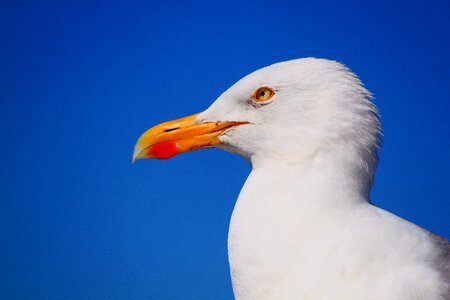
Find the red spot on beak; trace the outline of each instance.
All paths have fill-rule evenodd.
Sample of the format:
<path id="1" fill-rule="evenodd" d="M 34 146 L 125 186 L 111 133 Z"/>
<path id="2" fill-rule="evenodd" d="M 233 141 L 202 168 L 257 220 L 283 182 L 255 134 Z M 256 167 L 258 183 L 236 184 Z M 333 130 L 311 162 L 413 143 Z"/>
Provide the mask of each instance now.
<path id="1" fill-rule="evenodd" d="M 154 157 L 154 158 L 163 160 L 168 159 L 180 153 L 177 149 L 176 144 L 177 143 L 173 141 L 169 141 L 167 142 L 163 142 L 157 143 L 148 148 L 148 153 L 147 153 L 150 157 Z"/>

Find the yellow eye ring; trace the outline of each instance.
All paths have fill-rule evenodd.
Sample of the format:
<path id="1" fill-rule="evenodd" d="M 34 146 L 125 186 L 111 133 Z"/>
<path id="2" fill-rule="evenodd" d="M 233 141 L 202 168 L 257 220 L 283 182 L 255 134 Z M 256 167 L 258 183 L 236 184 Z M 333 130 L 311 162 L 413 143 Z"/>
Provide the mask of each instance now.
<path id="1" fill-rule="evenodd" d="M 262 86 L 264 87 L 261 87 L 256 90 L 255 91 L 252 96 L 252 100 L 255 102 L 263 102 L 267 101 L 273 97 L 275 93 L 273 89 L 267 86 Z"/>

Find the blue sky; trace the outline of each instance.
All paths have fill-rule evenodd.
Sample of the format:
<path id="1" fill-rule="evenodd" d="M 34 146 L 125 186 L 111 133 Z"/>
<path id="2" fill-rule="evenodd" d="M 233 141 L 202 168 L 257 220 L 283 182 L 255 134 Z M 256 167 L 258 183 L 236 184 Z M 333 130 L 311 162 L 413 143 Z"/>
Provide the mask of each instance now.
<path id="1" fill-rule="evenodd" d="M 208 150 L 188 153 L 166 161 L 149 160 L 131 164 L 133 146 L 139 135 L 151 125 L 203 110 L 234 82 L 255 69 L 280 61 L 310 56 L 340 60 L 356 72 L 375 95 L 382 117 L 384 140 L 372 195 L 375 204 L 450 239 L 450 156 L 449 46 L 450 6 L 448 1 L 358 1 L 351 2 L 295 1 L 282 3 L 263 1 L 218 3 L 214 1 L 159 2 L 63 1 L 9 1 L 1 4 L 0 15 L 1 40 L 0 73 L 0 299 L 232 299 L 226 248 L 228 224 L 235 200 L 251 167 L 240 158 L 219 150 Z"/>

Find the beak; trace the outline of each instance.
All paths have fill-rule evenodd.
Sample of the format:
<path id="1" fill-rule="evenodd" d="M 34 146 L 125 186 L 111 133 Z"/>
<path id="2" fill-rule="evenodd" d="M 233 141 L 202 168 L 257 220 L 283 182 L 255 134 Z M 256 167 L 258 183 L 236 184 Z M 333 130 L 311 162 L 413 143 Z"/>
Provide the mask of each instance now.
<path id="1" fill-rule="evenodd" d="M 137 159 L 151 158 L 162 159 L 167 159 L 182 153 L 194 150 L 213 147 L 222 143 L 217 137 L 229 129 L 244 124 L 248 122 L 217 122 L 195 123 L 195 119 L 200 114 L 195 114 L 183 118 L 162 123 L 151 128 L 141 135 L 135 146 L 132 160 L 133 164 Z"/>

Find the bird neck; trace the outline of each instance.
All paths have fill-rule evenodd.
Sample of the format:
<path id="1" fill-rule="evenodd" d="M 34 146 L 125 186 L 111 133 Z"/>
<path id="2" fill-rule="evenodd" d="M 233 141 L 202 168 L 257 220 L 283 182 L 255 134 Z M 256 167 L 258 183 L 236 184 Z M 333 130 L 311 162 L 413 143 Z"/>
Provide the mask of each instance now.
<path id="1" fill-rule="evenodd" d="M 283 162 L 279 161 L 269 162 L 253 165 L 253 169 L 243 189 L 243 193 L 247 190 L 259 194 L 263 197 L 270 194 L 279 199 L 291 199 L 299 204 L 318 205 L 328 205 L 337 206 L 351 204 L 358 202 L 369 202 L 369 195 L 372 181 L 374 165 L 363 163 L 365 159 L 347 159 L 347 155 L 340 156 L 335 153 L 332 155 L 325 153 L 296 162 Z"/>
<path id="2" fill-rule="evenodd" d="M 370 180 L 367 172 L 356 163 L 342 160 L 331 160 L 328 156 L 316 155 L 315 157 L 296 162 L 284 163 L 280 161 L 253 164 L 253 169 L 244 186 L 235 205 L 230 224 L 228 239 L 228 246 L 230 266 L 236 298 L 247 296 L 253 299 L 262 299 L 264 295 L 272 299 L 282 298 L 270 294 L 264 286 L 272 287 L 272 278 L 278 278 L 280 284 L 288 284 L 291 277 L 298 276 L 297 265 L 291 267 L 291 264 L 309 264 L 300 260 L 313 254 L 308 250 L 321 245 L 321 237 L 326 236 L 325 240 L 332 242 L 341 229 L 337 224 L 343 224 L 359 209 L 368 204 Z M 322 272 L 320 268 L 314 270 L 316 275 Z M 254 282 L 259 282 L 257 289 Z"/>

